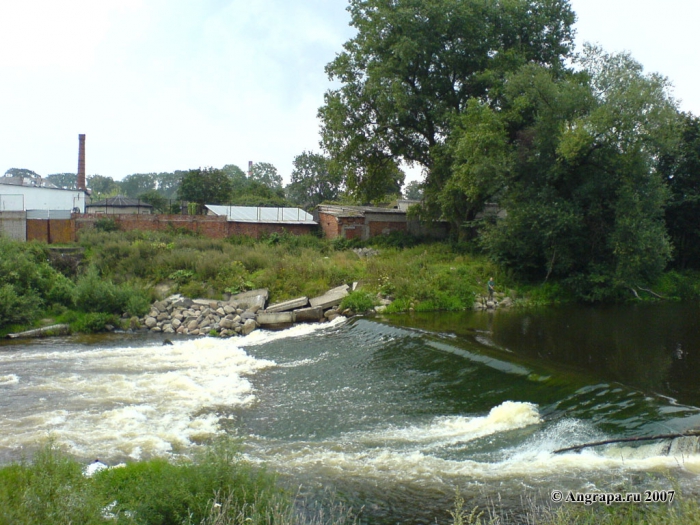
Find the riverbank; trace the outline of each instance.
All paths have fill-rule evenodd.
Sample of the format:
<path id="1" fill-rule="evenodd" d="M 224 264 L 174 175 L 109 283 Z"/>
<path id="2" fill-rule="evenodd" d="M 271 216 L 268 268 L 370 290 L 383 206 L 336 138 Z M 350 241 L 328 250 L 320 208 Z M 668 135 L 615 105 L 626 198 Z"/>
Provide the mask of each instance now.
<path id="1" fill-rule="evenodd" d="M 254 525 L 345 525 L 363 523 L 363 509 L 354 509 L 344 504 L 341 497 L 331 494 L 325 502 L 306 502 L 279 484 L 275 474 L 242 460 L 240 444 L 230 439 L 216 441 L 204 448 L 192 459 L 155 459 L 108 467 L 96 460 L 94 464 L 86 466 L 73 459 L 50 442 L 29 461 L 0 467 L 0 524 L 43 525 L 49 523 L 79 523 L 86 525 L 110 523 L 152 525 L 188 524 L 209 525 L 238 525 L 244 523 Z M 523 502 L 529 502 L 523 513 L 528 523 L 540 525 L 562 525 L 574 523 L 591 523 L 615 525 L 635 525 L 639 523 L 678 525 L 700 524 L 700 504 L 674 490 L 672 503 L 619 504 L 581 504 L 555 505 L 545 502 L 548 495 L 532 493 L 523 497 Z M 469 507 L 457 490 L 453 508 L 446 511 L 450 519 L 440 522 L 455 525 L 515 524 L 518 518 L 494 504 L 489 508 Z"/>
<path id="2" fill-rule="evenodd" d="M 270 303 L 278 303 L 303 297 L 315 297 L 344 284 L 357 283 L 357 289 L 344 307 L 357 312 L 378 308 L 389 313 L 403 312 L 454 311 L 501 306 L 523 307 L 576 302 L 578 298 L 559 282 L 527 283 L 477 252 L 474 246 L 441 242 L 422 243 L 412 237 L 392 236 L 375 238 L 372 245 L 349 242 L 343 239 L 331 241 L 312 236 L 272 236 L 259 241 L 244 237 L 216 240 L 202 238 L 178 232 L 109 232 L 92 230 L 82 232 L 78 246 L 52 247 L 36 243 L 20 243 L 0 238 L 3 255 L 0 282 L 0 335 L 53 324 L 66 323 L 75 332 L 89 333 L 112 328 L 129 328 L 133 316 L 143 319 L 155 303 L 173 294 L 217 301 L 254 289 L 268 289 Z M 667 272 L 654 287 L 629 293 L 629 301 L 685 300 L 700 298 L 700 274 Z M 496 284 L 495 303 L 486 298 L 487 282 L 493 276 Z"/>

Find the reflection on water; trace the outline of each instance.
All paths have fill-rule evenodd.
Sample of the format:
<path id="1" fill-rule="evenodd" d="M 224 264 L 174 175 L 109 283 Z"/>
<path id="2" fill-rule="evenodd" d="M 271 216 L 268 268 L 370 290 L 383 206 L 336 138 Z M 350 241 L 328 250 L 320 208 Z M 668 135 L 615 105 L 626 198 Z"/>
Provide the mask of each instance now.
<path id="1" fill-rule="evenodd" d="M 550 363 L 588 373 L 600 381 L 616 381 L 647 392 L 665 395 L 684 403 L 700 406 L 700 305 L 693 303 L 663 303 L 596 307 L 574 306 L 490 312 L 471 312 L 452 314 L 421 314 L 392 317 L 392 323 L 440 332 L 454 333 L 544 364 Z"/>

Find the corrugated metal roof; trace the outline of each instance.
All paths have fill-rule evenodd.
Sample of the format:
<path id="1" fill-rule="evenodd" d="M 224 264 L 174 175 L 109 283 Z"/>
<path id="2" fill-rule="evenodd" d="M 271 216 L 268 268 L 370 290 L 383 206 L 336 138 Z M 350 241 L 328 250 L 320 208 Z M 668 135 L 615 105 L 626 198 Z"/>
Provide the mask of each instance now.
<path id="1" fill-rule="evenodd" d="M 216 215 L 222 216 L 226 216 L 228 221 L 237 222 L 271 223 L 316 224 L 312 215 L 299 208 L 259 207 L 230 206 L 220 205 L 206 205 L 206 208 Z"/>
<path id="2" fill-rule="evenodd" d="M 152 208 L 152 205 L 143 200 L 126 197 L 122 195 L 118 195 L 116 196 L 107 198 L 87 205 L 92 207 L 96 206 L 128 207 L 148 207 Z"/>

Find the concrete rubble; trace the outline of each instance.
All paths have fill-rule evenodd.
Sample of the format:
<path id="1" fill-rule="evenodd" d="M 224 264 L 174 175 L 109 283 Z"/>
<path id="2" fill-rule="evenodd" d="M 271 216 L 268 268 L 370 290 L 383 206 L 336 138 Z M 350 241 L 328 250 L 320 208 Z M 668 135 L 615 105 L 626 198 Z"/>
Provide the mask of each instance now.
<path id="1" fill-rule="evenodd" d="M 190 299 L 179 294 L 175 294 L 152 304 L 149 314 L 141 318 L 131 318 L 131 327 L 140 327 L 155 333 L 191 335 L 209 335 L 221 337 L 229 337 L 248 334 L 258 328 L 274 329 L 285 328 L 300 322 L 325 322 L 341 315 L 336 309 L 344 297 L 348 295 L 351 286 L 343 285 L 327 292 L 320 297 L 312 298 L 303 297 L 266 306 L 269 295 L 268 290 L 264 289 L 253 290 L 233 296 L 224 301 L 209 299 Z"/>

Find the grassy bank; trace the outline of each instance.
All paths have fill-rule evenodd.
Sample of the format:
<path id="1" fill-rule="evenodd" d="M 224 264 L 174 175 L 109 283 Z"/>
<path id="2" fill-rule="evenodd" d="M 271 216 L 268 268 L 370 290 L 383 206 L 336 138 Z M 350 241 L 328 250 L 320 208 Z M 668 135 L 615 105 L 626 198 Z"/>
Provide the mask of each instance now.
<path id="1" fill-rule="evenodd" d="M 98 331 L 109 325 L 125 324 L 121 316 L 143 316 L 152 301 L 161 295 L 178 292 L 190 297 L 217 298 L 255 288 L 268 288 L 272 303 L 301 296 L 313 297 L 342 284 L 359 281 L 361 290 L 347 299 L 345 305 L 359 312 L 376 304 L 379 296 L 392 298 L 388 312 L 415 311 L 457 311 L 471 308 L 476 298 L 484 294 L 488 277 L 495 277 L 498 292 L 511 296 L 516 306 L 554 304 L 575 301 L 576 297 L 558 282 L 524 283 L 511 273 L 473 250 L 473 246 L 443 242 L 421 243 L 410 237 L 397 235 L 376 238 L 370 243 L 349 242 L 343 239 L 331 241 L 313 236 L 272 235 L 259 241 L 244 237 L 216 240 L 179 232 L 103 231 L 95 229 L 81 232 L 79 245 L 82 249 L 80 261 L 70 254 L 61 254 L 40 243 L 21 243 L 0 238 L 0 334 L 20 328 L 36 326 L 42 318 L 71 324 L 74 330 L 82 332 Z M 639 291 L 639 299 L 629 295 L 631 300 L 690 299 L 700 298 L 700 274 L 669 272 L 649 292 Z"/>
<path id="2" fill-rule="evenodd" d="M 84 474 L 84 466 L 51 444 L 39 451 L 31 461 L 0 467 L 0 525 L 44 525 L 75 524 L 88 525 L 110 523 L 130 525 L 178 525 L 335 524 L 353 523 L 352 512 L 338 505 L 332 506 L 318 516 L 301 514 L 296 509 L 293 495 L 277 485 L 275 475 L 242 460 L 236 443 L 227 439 L 222 439 L 204 448 L 193 459 L 179 460 L 153 459 L 99 471 L 89 477 Z"/>

